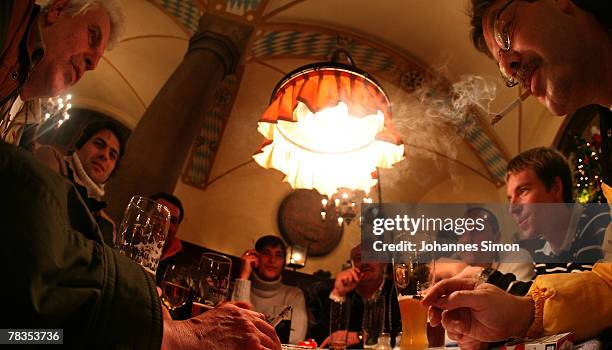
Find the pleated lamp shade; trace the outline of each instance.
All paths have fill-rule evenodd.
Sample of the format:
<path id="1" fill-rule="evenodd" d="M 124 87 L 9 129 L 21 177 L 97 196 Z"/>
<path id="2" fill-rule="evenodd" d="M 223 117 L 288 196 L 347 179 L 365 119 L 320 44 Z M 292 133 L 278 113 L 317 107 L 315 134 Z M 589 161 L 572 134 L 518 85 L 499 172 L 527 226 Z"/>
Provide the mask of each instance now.
<path id="1" fill-rule="evenodd" d="M 315 189 L 320 193 L 331 198 L 338 188 L 347 188 L 368 193 L 377 180 L 374 175 L 377 167 L 388 168 L 404 158 L 404 146 L 391 121 L 391 107 L 388 97 L 376 81 L 353 66 L 330 62 L 304 66 L 291 73 L 277 85 L 269 106 L 258 121 L 258 131 L 266 138 L 253 158 L 261 167 L 277 169 L 286 175 L 285 180 L 294 188 Z"/>

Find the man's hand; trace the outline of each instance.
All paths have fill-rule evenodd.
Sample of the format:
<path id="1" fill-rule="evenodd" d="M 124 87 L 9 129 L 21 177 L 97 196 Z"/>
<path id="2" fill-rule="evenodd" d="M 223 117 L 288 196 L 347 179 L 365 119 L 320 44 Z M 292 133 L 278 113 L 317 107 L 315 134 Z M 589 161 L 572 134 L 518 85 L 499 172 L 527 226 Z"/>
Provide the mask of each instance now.
<path id="1" fill-rule="evenodd" d="M 334 289 L 332 293 L 340 297 L 344 297 L 356 288 L 362 278 L 362 274 L 358 268 L 352 268 L 342 271 L 337 274 L 334 286 Z"/>
<path id="2" fill-rule="evenodd" d="M 241 257 L 242 263 L 242 267 L 240 275 L 240 279 L 249 279 L 253 269 L 259 267 L 259 252 L 253 249 L 248 249 Z"/>
<path id="3" fill-rule="evenodd" d="M 347 339 L 347 346 L 357 345 L 361 343 L 360 342 L 357 332 L 348 332 Z M 327 337 L 321 344 L 319 348 L 323 348 L 329 344 L 330 338 L 331 337 Z M 334 336 L 339 338 L 343 336 L 343 333 L 346 333 L 346 331 L 336 331 L 335 333 L 334 331 Z"/>
<path id="4" fill-rule="evenodd" d="M 263 314 L 251 311 L 240 307 L 242 303 L 226 303 L 214 309 L 185 321 L 172 321 L 164 318 L 164 332 L 162 344 L 162 349 L 208 349 L 212 350 L 233 349 L 280 350 L 281 346 L 279 339 L 275 332 L 274 328 L 267 323 Z"/>
<path id="5" fill-rule="evenodd" d="M 460 341 L 467 336 L 466 341 L 475 341 L 490 342 L 503 340 L 513 337 L 520 337 L 525 335 L 533 321 L 534 313 L 534 305 L 531 297 L 518 297 L 507 293 L 493 285 L 485 283 L 477 286 L 477 279 L 457 279 L 453 278 L 442 281 L 431 287 L 422 302 L 424 306 L 429 307 L 429 318 L 433 327 L 441 323 L 453 339 Z"/>
<path id="6" fill-rule="evenodd" d="M 484 269 L 483 267 L 477 266 L 473 266 L 467 265 L 463 270 L 453 277 L 454 278 L 463 278 L 474 279 L 478 279 L 478 278 Z"/>

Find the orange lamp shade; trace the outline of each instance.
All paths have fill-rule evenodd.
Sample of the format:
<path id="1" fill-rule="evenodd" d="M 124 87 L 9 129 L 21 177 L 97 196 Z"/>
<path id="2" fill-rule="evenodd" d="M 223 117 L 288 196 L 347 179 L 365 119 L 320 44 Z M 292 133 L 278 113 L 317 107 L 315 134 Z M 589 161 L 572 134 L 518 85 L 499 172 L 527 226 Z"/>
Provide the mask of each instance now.
<path id="1" fill-rule="evenodd" d="M 371 176 L 377 167 L 389 167 L 403 159 L 404 149 L 401 139 L 392 124 L 390 103 L 385 93 L 375 81 L 352 67 L 338 64 L 324 66 L 318 65 L 305 66 L 284 80 L 275 90 L 272 101 L 258 122 L 258 130 L 265 138 L 259 150 L 253 157 L 258 164 L 265 168 L 274 168 L 283 172 L 293 188 L 317 189 L 320 193 L 329 197 L 341 187 L 368 192 L 377 180 Z"/>

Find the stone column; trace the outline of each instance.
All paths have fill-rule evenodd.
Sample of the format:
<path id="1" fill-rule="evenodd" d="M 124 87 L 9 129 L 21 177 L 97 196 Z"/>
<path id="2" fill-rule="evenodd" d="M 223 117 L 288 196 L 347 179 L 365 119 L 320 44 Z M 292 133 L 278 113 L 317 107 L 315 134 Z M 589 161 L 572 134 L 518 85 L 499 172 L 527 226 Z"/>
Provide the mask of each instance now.
<path id="1" fill-rule="evenodd" d="M 160 191 L 172 193 L 192 143 L 199 133 L 203 117 L 212 104 L 215 89 L 225 76 L 233 72 L 240 60 L 252 31 L 252 27 L 229 19 L 205 13 L 200 20 L 198 32 L 191 38 L 188 50 L 183 60 L 161 89 L 144 114 L 129 138 L 125 154 L 115 176 L 109 183 L 107 197 L 109 205 L 108 212 L 119 224 L 125 208 L 131 197 L 136 194 L 147 196 Z"/>

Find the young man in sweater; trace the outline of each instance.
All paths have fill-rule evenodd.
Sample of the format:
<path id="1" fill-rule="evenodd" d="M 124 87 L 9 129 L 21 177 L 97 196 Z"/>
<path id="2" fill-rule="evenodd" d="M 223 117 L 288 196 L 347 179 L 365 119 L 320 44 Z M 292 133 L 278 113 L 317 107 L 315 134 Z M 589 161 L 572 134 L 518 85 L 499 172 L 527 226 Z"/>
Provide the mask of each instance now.
<path id="1" fill-rule="evenodd" d="M 295 344 L 305 339 L 307 333 L 308 323 L 304 294 L 301 289 L 283 284 L 281 275 L 285 265 L 286 245 L 279 237 L 269 235 L 259 238 L 255 244 L 255 249 L 249 249 L 242 255 L 242 268 L 240 278 L 236 280 L 232 300 L 247 302 L 253 305 L 253 310 L 264 314 L 268 317 L 274 317 L 284 306 L 292 306 L 291 327 L 289 342 Z"/>

